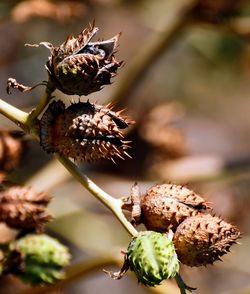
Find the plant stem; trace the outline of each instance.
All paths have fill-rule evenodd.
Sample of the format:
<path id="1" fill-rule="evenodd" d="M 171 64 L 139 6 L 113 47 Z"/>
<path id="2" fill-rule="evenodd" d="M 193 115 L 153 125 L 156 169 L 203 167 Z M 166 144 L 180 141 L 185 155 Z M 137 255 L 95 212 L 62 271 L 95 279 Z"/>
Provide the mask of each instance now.
<path id="1" fill-rule="evenodd" d="M 29 114 L 15 107 L 1 99 L 0 100 L 0 113 L 2 114 L 13 122 L 17 125 L 23 129 L 27 131 L 27 124 L 26 124 L 28 117 Z"/>
<path id="2" fill-rule="evenodd" d="M 133 236 L 136 236 L 138 232 L 137 231 L 126 218 L 123 213 L 121 207 L 123 202 L 119 199 L 114 198 L 105 192 L 78 169 L 78 167 L 67 158 L 57 155 L 56 156 L 58 159 L 64 166 L 82 185 L 95 197 L 101 202 L 109 209 L 110 209 L 119 221 L 127 231 L 127 232 Z"/>
<path id="3" fill-rule="evenodd" d="M 49 80 L 47 84 L 46 89 L 44 94 L 41 98 L 38 105 L 36 107 L 29 115 L 27 122 L 27 123 L 32 129 L 32 125 L 33 127 L 35 121 L 37 118 L 42 112 L 48 104 L 49 100 L 51 99 L 51 95 L 54 90 L 55 90 L 53 85 L 52 84 L 50 80 Z"/>
<path id="4" fill-rule="evenodd" d="M 185 284 L 185 283 L 180 275 L 180 274 L 177 273 L 175 277 L 175 279 L 180 290 L 181 294 L 186 294 L 186 290 L 190 291 L 191 293 L 194 290 L 196 290 L 196 288 L 191 287 Z"/>

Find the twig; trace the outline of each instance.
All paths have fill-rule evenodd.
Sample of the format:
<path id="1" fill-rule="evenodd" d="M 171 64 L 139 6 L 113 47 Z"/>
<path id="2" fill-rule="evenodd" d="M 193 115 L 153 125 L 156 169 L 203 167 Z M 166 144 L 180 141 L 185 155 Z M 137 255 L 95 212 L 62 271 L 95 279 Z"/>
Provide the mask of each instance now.
<path id="1" fill-rule="evenodd" d="M 0 100 L 0 113 L 2 114 L 13 122 L 17 125 L 23 129 L 27 131 L 27 127 L 26 124 L 28 117 L 29 114 L 13 106 L 1 99 Z"/>
<path id="2" fill-rule="evenodd" d="M 126 218 L 123 213 L 121 208 L 122 204 L 122 201 L 111 196 L 105 192 L 93 182 L 84 174 L 79 170 L 76 165 L 72 163 L 69 159 L 58 155 L 55 155 L 58 159 L 65 167 L 83 186 L 95 197 L 101 202 L 109 209 L 110 209 L 123 226 L 127 231 L 127 232 L 133 236 L 137 236 L 137 231 Z"/>

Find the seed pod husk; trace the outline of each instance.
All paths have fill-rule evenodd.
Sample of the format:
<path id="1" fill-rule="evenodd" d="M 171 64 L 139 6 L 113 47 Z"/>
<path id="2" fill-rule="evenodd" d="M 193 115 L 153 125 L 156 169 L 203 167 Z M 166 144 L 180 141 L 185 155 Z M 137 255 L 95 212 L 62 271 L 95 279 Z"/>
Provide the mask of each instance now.
<path id="1" fill-rule="evenodd" d="M 66 108 L 63 102 L 59 101 L 53 101 L 45 112 L 40 122 L 40 141 L 43 148 L 48 152 L 57 152 L 61 155 L 72 158 L 77 162 L 86 161 L 93 161 L 101 159 L 109 159 L 113 160 L 113 157 L 119 157 L 123 159 L 123 156 L 128 155 L 126 151 L 128 147 L 127 142 L 123 140 L 123 129 L 127 128 L 132 121 L 125 117 L 121 116 L 119 112 L 113 112 L 109 107 L 90 103 L 91 102 L 81 102 L 73 104 Z"/>
<path id="2" fill-rule="evenodd" d="M 92 38 L 96 35 L 98 28 L 93 25 L 88 28 L 84 29 L 77 37 L 69 36 L 65 42 L 58 47 L 54 47 L 52 44 L 45 42 L 41 43 L 51 50 L 51 55 L 47 63 L 47 68 L 50 79 L 56 88 L 69 95 L 88 95 L 94 92 L 101 90 L 104 85 L 111 84 L 111 78 L 115 76 L 118 68 L 121 66 L 122 62 L 117 62 L 114 56 L 115 51 L 116 51 L 119 34 L 108 40 L 102 41 L 92 42 Z"/>
<path id="3" fill-rule="evenodd" d="M 206 201 L 200 196 L 196 194 L 192 191 L 180 185 L 166 184 L 152 186 L 141 199 L 141 220 L 148 230 L 152 230 L 160 232 L 166 232 L 170 229 L 175 231 L 177 227 L 185 218 L 202 213 L 208 208 Z"/>
<path id="4" fill-rule="evenodd" d="M 173 239 L 178 257 L 181 262 L 189 266 L 201 266 L 214 263 L 215 261 L 220 260 L 220 257 L 228 252 L 230 247 L 236 242 L 240 235 L 238 228 L 228 223 L 216 216 L 213 216 L 209 214 L 204 214 L 202 215 L 198 215 L 188 218 L 179 225 L 174 235 Z"/>

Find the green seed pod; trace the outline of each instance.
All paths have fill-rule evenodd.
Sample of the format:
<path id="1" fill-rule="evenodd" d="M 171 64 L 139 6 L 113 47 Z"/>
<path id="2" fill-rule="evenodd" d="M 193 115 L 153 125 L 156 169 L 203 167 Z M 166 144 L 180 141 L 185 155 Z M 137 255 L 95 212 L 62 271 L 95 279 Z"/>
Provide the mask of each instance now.
<path id="1" fill-rule="evenodd" d="M 70 255 L 67 248 L 55 239 L 49 236 L 45 235 L 27 235 L 17 241 L 16 246 L 16 250 L 20 252 L 22 256 L 23 261 L 22 270 L 20 277 L 24 282 L 30 283 L 33 285 L 41 285 L 50 284 L 56 282 L 64 277 L 63 267 L 69 265 Z"/>
<path id="2" fill-rule="evenodd" d="M 154 286 L 160 284 L 164 279 L 168 279 L 174 277 L 179 270 L 179 264 L 178 260 L 173 243 L 166 235 L 157 232 L 149 231 L 144 231 L 139 233 L 137 237 L 133 238 L 128 247 L 127 252 L 127 257 L 130 269 L 135 272 L 139 282 L 145 285 L 150 286 Z"/>

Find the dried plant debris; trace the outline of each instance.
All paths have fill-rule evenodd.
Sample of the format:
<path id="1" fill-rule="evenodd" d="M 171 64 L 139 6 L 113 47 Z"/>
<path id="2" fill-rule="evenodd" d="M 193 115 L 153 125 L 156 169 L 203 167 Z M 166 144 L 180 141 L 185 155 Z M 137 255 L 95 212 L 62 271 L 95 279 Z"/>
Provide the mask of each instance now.
<path id="1" fill-rule="evenodd" d="M 51 199 L 51 197 L 43 193 L 37 193 L 30 188 L 22 187 L 18 186 L 14 186 L 0 193 L 0 220 L 6 223 L 10 227 L 20 229 L 33 229 L 39 231 L 43 230 L 46 223 L 52 219 L 52 215 L 48 212 L 47 207 Z"/>
<path id="2" fill-rule="evenodd" d="M 86 161 L 93 161 L 101 159 L 109 159 L 113 160 L 115 156 L 123 159 L 123 156 L 129 156 L 126 150 L 130 147 L 127 145 L 128 141 L 123 141 L 123 131 L 133 122 L 127 118 L 121 115 L 120 112 L 113 112 L 109 106 L 98 105 L 87 102 L 81 102 L 73 104 L 66 108 L 62 101 L 53 101 L 44 114 L 40 122 L 40 135 L 42 147 L 48 152 L 57 152 L 62 155 L 72 158 L 77 162 Z"/>

